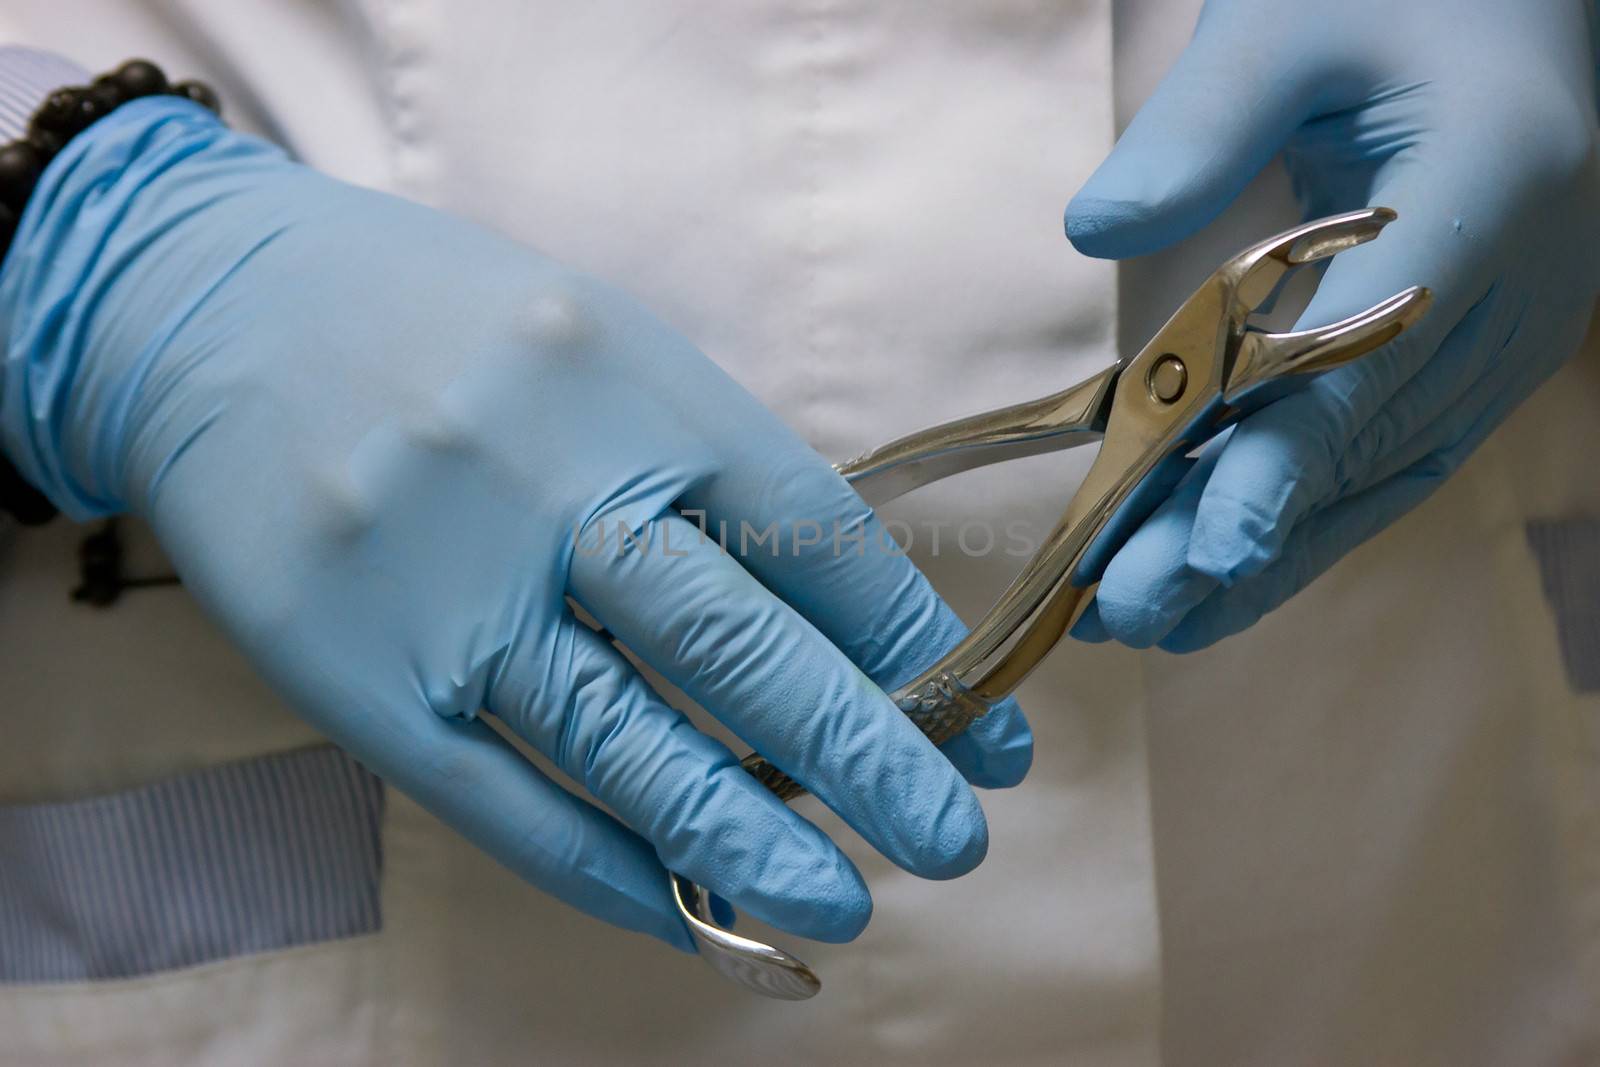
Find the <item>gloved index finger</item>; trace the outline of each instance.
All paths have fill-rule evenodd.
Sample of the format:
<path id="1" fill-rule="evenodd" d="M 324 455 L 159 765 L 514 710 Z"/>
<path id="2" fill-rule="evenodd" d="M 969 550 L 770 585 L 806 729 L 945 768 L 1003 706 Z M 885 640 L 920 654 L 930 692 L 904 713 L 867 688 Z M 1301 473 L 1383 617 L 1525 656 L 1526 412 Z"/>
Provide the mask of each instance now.
<path id="1" fill-rule="evenodd" d="M 1260 21 L 1235 8 L 1216 4 L 1174 66 L 1134 117 L 1111 153 L 1067 206 L 1065 221 L 1067 235 L 1078 250 L 1091 256 L 1120 259 L 1151 253 L 1191 235 L 1218 216 L 1279 151 L 1295 129 L 1318 107 L 1339 107 L 1350 91 L 1326 73 L 1319 58 L 1271 42 Z"/>
<path id="2" fill-rule="evenodd" d="M 857 493 L 810 448 L 778 432 L 762 464 L 731 463 L 684 500 L 719 534 L 726 527 L 729 552 L 758 580 L 801 615 L 883 689 L 890 691 L 915 677 L 963 639 L 968 630 Z M 1022 711 L 1012 699 L 1002 702 L 941 748 L 972 783 L 989 788 L 1013 786 L 1022 780 L 1032 761 L 1032 735 Z M 746 531 L 770 532 L 770 539 L 757 543 Z"/>

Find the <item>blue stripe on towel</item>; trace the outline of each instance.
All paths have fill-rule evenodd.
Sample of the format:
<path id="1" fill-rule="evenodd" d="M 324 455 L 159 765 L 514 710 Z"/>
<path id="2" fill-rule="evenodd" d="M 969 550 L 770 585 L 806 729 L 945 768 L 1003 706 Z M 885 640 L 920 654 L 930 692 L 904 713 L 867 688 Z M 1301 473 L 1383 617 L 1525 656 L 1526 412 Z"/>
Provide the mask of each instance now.
<path id="1" fill-rule="evenodd" d="M 68 802 L 0 807 L 0 982 L 35 983 L 124 978 L 246 954 L 373 932 L 382 927 L 379 889 L 383 788 L 378 779 L 334 747 L 317 747 L 206 769 L 121 793 Z"/>
<path id="2" fill-rule="evenodd" d="M 51 53 L 14 45 L 0 45 L 0 144 L 20 138 L 27 129 L 32 114 L 40 106 L 51 91 L 62 86 L 87 83 L 90 79 L 89 72 L 73 62 Z"/>

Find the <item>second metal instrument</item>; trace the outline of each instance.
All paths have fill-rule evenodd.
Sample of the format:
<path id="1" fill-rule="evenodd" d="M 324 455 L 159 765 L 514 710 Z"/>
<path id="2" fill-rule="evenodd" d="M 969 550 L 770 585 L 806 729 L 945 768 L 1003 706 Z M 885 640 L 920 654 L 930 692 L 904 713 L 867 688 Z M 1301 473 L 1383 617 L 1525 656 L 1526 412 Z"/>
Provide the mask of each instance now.
<path id="1" fill-rule="evenodd" d="M 1100 451 L 1055 528 L 1019 575 L 965 640 L 890 697 L 936 745 L 954 736 L 1015 690 L 1080 617 L 1090 602 L 1102 567 L 1166 494 L 1174 463 L 1279 393 L 1270 386 L 1290 376 L 1310 376 L 1350 362 L 1391 341 L 1423 315 L 1431 300 L 1428 290 L 1414 286 L 1346 320 L 1305 332 L 1271 333 L 1250 327 L 1247 321 L 1291 271 L 1374 239 L 1397 216 L 1389 209 L 1373 208 L 1310 222 L 1271 238 L 1228 260 L 1207 279 L 1140 352 L 1072 387 L 1037 400 L 950 422 L 902 438 L 837 467 L 867 502 L 876 506 L 923 485 L 981 466 L 1100 441 Z M 769 997 L 796 1000 L 815 996 L 821 982 L 806 964 L 784 951 L 725 930 L 712 919 L 708 892 L 678 875 L 670 875 L 673 896 L 702 957 L 725 976 Z M 745 758 L 743 767 L 785 802 L 805 792 L 805 787 L 757 754 Z"/>

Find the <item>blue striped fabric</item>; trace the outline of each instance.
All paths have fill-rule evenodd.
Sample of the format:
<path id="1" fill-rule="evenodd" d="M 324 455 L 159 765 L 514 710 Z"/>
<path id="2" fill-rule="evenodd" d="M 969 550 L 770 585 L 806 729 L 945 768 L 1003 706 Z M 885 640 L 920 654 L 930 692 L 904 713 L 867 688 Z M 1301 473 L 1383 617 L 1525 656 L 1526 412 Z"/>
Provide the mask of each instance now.
<path id="1" fill-rule="evenodd" d="M 1527 537 L 1540 565 L 1544 592 L 1556 617 L 1559 639 L 1568 679 L 1573 689 L 1580 693 L 1600 692 L 1600 522 L 1589 517 L 1528 523 Z"/>
<path id="2" fill-rule="evenodd" d="M 334 747 L 319 747 L 206 769 L 126 792 L 70 802 L 0 807 L 0 983 L 40 983 L 123 978 L 246 954 L 373 932 L 381 928 L 380 887 L 383 788 L 378 779 Z"/>
<path id="3" fill-rule="evenodd" d="M 91 80 L 89 73 L 80 66 L 52 53 L 13 45 L 0 46 L 0 143 L 18 139 L 25 131 L 32 114 L 51 91 L 64 85 L 85 84 Z"/>

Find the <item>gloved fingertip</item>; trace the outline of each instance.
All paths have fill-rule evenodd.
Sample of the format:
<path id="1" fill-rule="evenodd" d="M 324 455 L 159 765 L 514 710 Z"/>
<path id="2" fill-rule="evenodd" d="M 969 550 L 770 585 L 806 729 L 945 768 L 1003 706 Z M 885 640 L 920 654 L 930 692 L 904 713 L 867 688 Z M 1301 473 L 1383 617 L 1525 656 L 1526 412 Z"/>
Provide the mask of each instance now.
<path id="1" fill-rule="evenodd" d="M 669 916 L 663 916 L 661 922 L 648 928 L 647 932 L 676 950 L 690 955 L 697 954 L 698 950 L 694 941 L 681 917 L 674 913 Z"/>
<path id="2" fill-rule="evenodd" d="M 1186 615 L 1163 640 L 1160 647 L 1167 652 L 1186 654 L 1203 650 L 1254 625 L 1272 605 L 1282 601 L 1274 595 L 1280 586 L 1276 571 L 1244 579 L 1240 585 L 1232 588 L 1220 588 Z"/>
<path id="3" fill-rule="evenodd" d="M 748 883 L 735 896 L 741 909 L 758 920 L 801 937 L 829 943 L 844 943 L 857 938 L 869 923 L 874 905 L 868 888 L 858 869 L 843 853 L 835 851 L 834 862 L 819 864 L 812 862 L 791 863 L 774 856 L 752 885 Z"/>
<path id="4" fill-rule="evenodd" d="M 857 874 L 855 880 L 842 880 L 825 892 L 821 899 L 813 899 L 801 921 L 794 923 L 775 923 L 804 937 L 827 943 L 846 943 L 855 939 L 866 929 L 872 915 L 873 903 L 869 892 Z"/>
<path id="5" fill-rule="evenodd" d="M 1109 638 L 1131 648 L 1142 649 L 1151 647 L 1164 637 L 1181 616 L 1162 590 L 1141 590 L 1133 595 L 1125 595 L 1120 584 L 1103 583 L 1097 598 L 1100 623 Z"/>
<path id="6" fill-rule="evenodd" d="M 557 896 L 618 927 L 647 934 L 682 952 L 693 954 L 697 951 L 694 941 L 671 898 L 665 871 L 657 867 L 647 881 L 637 878 L 614 882 L 583 882 L 563 885 L 555 891 Z"/>
<path id="7" fill-rule="evenodd" d="M 1083 614 L 1069 632 L 1073 638 L 1084 643 L 1106 643 L 1112 639 L 1099 614 L 1098 599 L 1088 605 Z"/>
<path id="8" fill-rule="evenodd" d="M 977 867 L 986 856 L 989 840 L 986 818 L 976 796 L 963 780 L 957 779 L 957 787 L 949 792 L 942 802 L 942 809 L 924 822 L 930 829 L 927 835 L 912 844 L 909 856 L 898 858 L 901 866 L 920 877 L 932 880 L 949 880 L 967 873 Z"/>
<path id="9" fill-rule="evenodd" d="M 978 818 L 962 829 L 954 830 L 946 841 L 939 843 L 931 853 L 938 858 L 934 861 L 921 864 L 917 873 L 930 880 L 950 880 L 969 873 L 981 864 L 986 857 L 989 844 L 989 835 L 986 821 L 974 798 L 973 805 Z"/>
<path id="10" fill-rule="evenodd" d="M 1066 237 L 1080 253 L 1096 258 L 1122 259 L 1154 251 L 1165 243 L 1152 232 L 1150 211 L 1147 205 L 1136 201 L 1098 196 L 1085 190 L 1073 198 L 1067 206 L 1064 219 Z"/>
<path id="11" fill-rule="evenodd" d="M 1007 699 L 978 719 L 964 732 L 944 744 L 940 748 L 971 785 L 987 789 L 1010 788 L 1022 783 L 1033 761 L 1033 736 L 1025 716 L 1014 700 Z"/>
<path id="12" fill-rule="evenodd" d="M 1217 582 L 1209 575 L 1186 566 L 1164 567 L 1154 572 L 1132 565 L 1125 570 L 1119 565 L 1120 555 L 1109 569 L 1097 593 L 1101 620 L 1112 638 L 1132 649 L 1149 649 L 1163 642 L 1192 610 L 1217 588 Z"/>
<path id="13" fill-rule="evenodd" d="M 996 758 L 991 758 L 979 772 L 968 777 L 969 782 L 976 787 L 991 790 L 997 790 L 1014 788 L 1022 784 L 1031 769 L 1034 756 L 1034 749 L 1030 739 L 1025 747 L 1004 753 Z"/>

